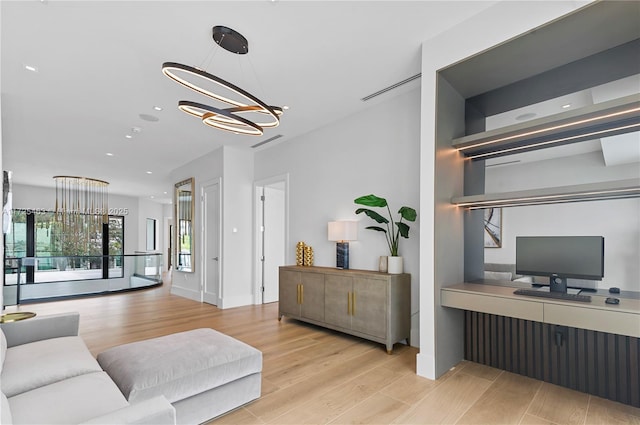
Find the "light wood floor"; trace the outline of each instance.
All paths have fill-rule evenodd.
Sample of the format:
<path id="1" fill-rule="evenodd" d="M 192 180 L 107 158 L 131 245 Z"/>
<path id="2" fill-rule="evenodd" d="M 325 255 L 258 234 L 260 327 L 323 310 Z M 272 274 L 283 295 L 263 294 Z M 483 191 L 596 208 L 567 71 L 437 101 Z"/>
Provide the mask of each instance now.
<path id="1" fill-rule="evenodd" d="M 217 424 L 344 424 L 350 423 L 393 424 L 640 424 L 640 410 L 624 405 L 470 362 L 462 362 L 435 382 L 415 375 L 415 360 L 418 349 L 397 344 L 392 355 L 386 354 L 385 346 L 285 318 L 280 323 L 277 319 L 277 303 L 223 310 L 169 294 L 169 286 L 109 296 L 9 307 L 7 311 L 33 311 L 41 315 L 72 311 L 81 312 L 80 333 L 94 355 L 111 346 L 201 327 L 211 327 L 262 350 L 264 357 L 262 395 L 260 399 L 211 422 Z"/>

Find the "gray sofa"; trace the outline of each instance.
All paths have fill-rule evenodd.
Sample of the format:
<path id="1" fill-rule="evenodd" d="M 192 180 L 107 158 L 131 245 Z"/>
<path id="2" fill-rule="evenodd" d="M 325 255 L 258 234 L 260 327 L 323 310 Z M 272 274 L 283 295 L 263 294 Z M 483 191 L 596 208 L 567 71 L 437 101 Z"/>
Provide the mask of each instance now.
<path id="1" fill-rule="evenodd" d="M 79 317 L 76 313 L 31 318 L 23 321 L 1 324 L 0 329 L 0 352 L 1 424 L 173 424 L 177 423 L 175 409 L 163 395 L 132 403 L 128 402 L 114 382 L 93 357 L 78 334 Z"/>
<path id="2" fill-rule="evenodd" d="M 116 346 L 100 353 L 95 360 L 78 334 L 79 314 L 68 314 L 35 318 L 1 325 L 0 386 L 2 390 L 2 424 L 199 424 L 259 398 L 261 393 L 262 352 L 249 345 L 209 328 L 196 329 Z"/>

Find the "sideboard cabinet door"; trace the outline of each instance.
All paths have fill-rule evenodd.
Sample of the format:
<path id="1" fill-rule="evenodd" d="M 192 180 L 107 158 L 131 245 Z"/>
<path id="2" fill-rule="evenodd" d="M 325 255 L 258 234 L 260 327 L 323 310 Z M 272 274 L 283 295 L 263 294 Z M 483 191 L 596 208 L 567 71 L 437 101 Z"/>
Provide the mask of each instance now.
<path id="1" fill-rule="evenodd" d="M 351 304 L 352 284 L 353 280 L 351 276 L 332 275 L 328 274 L 325 277 L 325 322 L 340 328 L 350 329 L 352 319 L 350 302 Z"/>
<path id="2" fill-rule="evenodd" d="M 301 280 L 301 317 L 319 321 L 324 321 L 325 315 L 325 275 L 318 273 L 302 273 Z"/>
<path id="3" fill-rule="evenodd" d="M 387 334 L 388 300 L 388 287 L 389 283 L 385 280 L 358 277 L 354 277 L 353 282 L 353 295 L 354 299 L 352 303 L 352 330 L 381 338 L 385 338 Z"/>
<path id="4" fill-rule="evenodd" d="M 299 291 L 299 285 L 301 282 L 301 273 L 299 272 L 284 270 L 280 269 L 279 274 L 279 319 L 284 315 L 292 317 L 300 317 Z"/>
<path id="5" fill-rule="evenodd" d="M 279 271 L 279 318 L 285 315 L 296 318 L 306 318 L 317 321 L 324 321 L 325 309 L 325 295 L 324 282 L 325 276 L 320 273 L 308 273 L 281 269 Z"/>

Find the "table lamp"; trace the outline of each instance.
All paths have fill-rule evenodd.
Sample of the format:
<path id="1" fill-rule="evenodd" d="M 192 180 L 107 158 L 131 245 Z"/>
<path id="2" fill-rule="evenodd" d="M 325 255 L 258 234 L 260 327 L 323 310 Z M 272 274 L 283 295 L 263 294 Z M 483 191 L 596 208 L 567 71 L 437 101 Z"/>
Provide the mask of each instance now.
<path id="1" fill-rule="evenodd" d="M 336 241 L 336 268 L 349 269 L 349 241 L 357 240 L 357 221 L 333 221 L 328 223 L 328 241 Z"/>

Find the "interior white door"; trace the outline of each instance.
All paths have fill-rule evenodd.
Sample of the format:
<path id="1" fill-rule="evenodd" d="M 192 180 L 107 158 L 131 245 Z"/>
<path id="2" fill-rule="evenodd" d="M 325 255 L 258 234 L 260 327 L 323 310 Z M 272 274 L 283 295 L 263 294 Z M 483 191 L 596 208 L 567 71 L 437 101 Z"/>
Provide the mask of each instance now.
<path id="1" fill-rule="evenodd" d="M 203 301 L 210 304 L 217 305 L 218 301 L 219 276 L 220 266 L 219 250 L 220 242 L 220 192 L 219 183 L 214 183 L 203 187 L 203 196 L 204 240 L 205 255 L 204 266 L 204 283 L 202 291 L 202 297 Z"/>
<path id="2" fill-rule="evenodd" d="M 279 280 L 278 276 L 279 266 L 285 265 L 285 195 L 284 184 L 280 183 L 264 187 L 263 216 L 263 297 L 263 303 L 268 303 L 278 301 L 279 285 Z"/>

